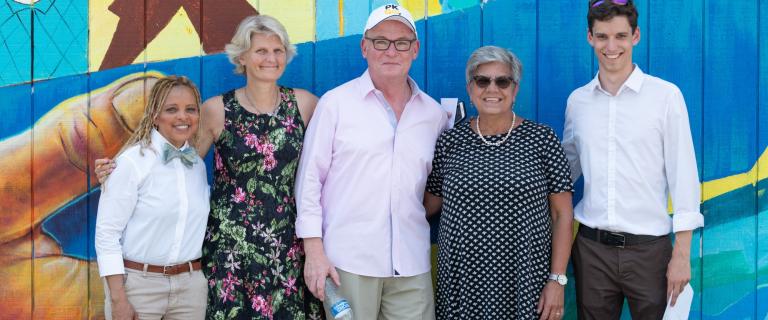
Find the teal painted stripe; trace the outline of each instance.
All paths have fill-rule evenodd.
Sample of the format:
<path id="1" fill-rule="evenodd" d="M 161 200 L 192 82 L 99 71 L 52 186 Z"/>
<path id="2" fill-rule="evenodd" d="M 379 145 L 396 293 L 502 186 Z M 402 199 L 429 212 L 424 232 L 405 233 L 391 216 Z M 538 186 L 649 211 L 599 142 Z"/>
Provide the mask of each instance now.
<path id="1" fill-rule="evenodd" d="M 32 51 L 31 42 L 31 6 L 20 4 L 9 0 L 5 5 L 0 6 L 0 86 L 29 82 L 31 79 L 31 55 Z"/>
<path id="2" fill-rule="evenodd" d="M 352 0 L 346 0 L 343 2 L 344 8 L 343 7 L 344 21 L 344 36 L 362 34 L 370 11 L 371 9 L 368 1 Z"/>
<path id="3" fill-rule="evenodd" d="M 439 0 L 442 8 L 442 13 L 448 13 L 453 11 L 465 9 L 470 8 L 479 4 L 482 0 Z M 496 2 L 505 2 L 509 0 L 493 0 L 488 2 L 490 4 Z"/>
<path id="4" fill-rule="evenodd" d="M 339 0 L 316 0 L 316 40 L 318 41 L 332 39 L 339 37 L 340 26 L 339 11 L 338 4 L 339 6 Z"/>
<path id="5" fill-rule="evenodd" d="M 537 19 L 537 0 L 521 0 L 519 1 L 498 1 L 490 2 L 482 9 L 482 39 L 483 45 L 494 45 L 508 49 L 515 53 L 522 63 L 523 67 L 523 74 L 514 109 L 517 114 L 525 118 L 538 121 L 536 98 L 537 73 L 534 71 L 537 64 L 537 38 L 531 35 L 536 35 Z M 559 107 L 558 112 L 562 115 L 563 108 Z"/>
<path id="6" fill-rule="evenodd" d="M 34 79 L 45 79 L 77 74 L 87 73 L 88 21 L 88 0 L 44 0 L 34 4 L 34 75 Z"/>

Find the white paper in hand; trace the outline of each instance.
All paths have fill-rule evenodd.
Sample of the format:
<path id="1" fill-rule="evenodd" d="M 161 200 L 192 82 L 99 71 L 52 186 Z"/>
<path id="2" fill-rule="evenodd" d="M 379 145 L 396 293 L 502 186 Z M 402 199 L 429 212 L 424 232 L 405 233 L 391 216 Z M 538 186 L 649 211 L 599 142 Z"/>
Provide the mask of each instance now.
<path id="1" fill-rule="evenodd" d="M 458 98 L 441 98 L 441 106 L 444 110 L 444 111 L 448 113 L 448 117 L 446 125 L 445 130 L 451 129 L 454 125 L 455 119 L 455 115 L 458 102 Z"/>
<path id="2" fill-rule="evenodd" d="M 693 291 L 691 286 L 688 283 L 678 297 L 675 306 L 670 306 L 668 301 L 663 320 L 686 320 L 688 319 L 692 301 L 693 299 Z"/>

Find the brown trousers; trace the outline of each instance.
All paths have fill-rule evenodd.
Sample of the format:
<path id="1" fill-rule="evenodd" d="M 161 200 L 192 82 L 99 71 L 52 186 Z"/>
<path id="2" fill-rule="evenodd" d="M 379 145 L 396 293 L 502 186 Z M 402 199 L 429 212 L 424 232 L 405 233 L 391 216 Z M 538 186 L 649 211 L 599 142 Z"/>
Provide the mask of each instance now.
<path id="1" fill-rule="evenodd" d="M 590 319 L 603 320 L 620 319 L 624 298 L 628 301 L 630 312 L 633 320 L 652 319 L 662 319 L 666 306 L 666 292 L 667 284 L 666 273 L 672 250 L 670 238 L 664 237 L 657 240 L 623 248 L 609 246 L 578 235 L 573 246 L 573 264 L 575 273 L 578 319 Z"/>

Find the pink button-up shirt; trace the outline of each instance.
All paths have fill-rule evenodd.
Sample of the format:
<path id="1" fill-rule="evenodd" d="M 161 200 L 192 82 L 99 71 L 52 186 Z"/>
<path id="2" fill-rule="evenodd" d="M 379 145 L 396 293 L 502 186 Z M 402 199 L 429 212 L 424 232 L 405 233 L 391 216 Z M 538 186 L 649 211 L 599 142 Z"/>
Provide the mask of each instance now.
<path id="1" fill-rule="evenodd" d="M 420 90 L 413 80 L 408 79 L 413 92 L 398 122 L 392 124 L 389 109 L 380 91 L 375 89 L 367 70 L 363 75 L 328 92 L 320 99 L 306 133 L 296 183 L 298 214 L 295 233 L 302 238 L 322 237 L 326 254 L 333 265 L 350 273 L 374 277 L 413 276 L 430 271 L 430 250 L 429 227 L 422 202 L 427 177 L 430 172 L 435 142 L 445 125 L 447 116 L 436 101 Z"/>

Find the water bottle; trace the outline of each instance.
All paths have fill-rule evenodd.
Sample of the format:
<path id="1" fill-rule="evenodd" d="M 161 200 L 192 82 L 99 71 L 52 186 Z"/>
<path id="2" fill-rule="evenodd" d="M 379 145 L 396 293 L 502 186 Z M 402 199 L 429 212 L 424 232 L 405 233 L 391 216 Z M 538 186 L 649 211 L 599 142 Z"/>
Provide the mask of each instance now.
<path id="1" fill-rule="evenodd" d="M 325 283 L 325 296 L 324 303 L 328 305 L 330 310 L 331 315 L 334 319 L 351 320 L 353 319 L 352 315 L 352 311 L 350 306 L 347 300 L 338 294 L 338 288 L 330 277 L 327 277 Z"/>

